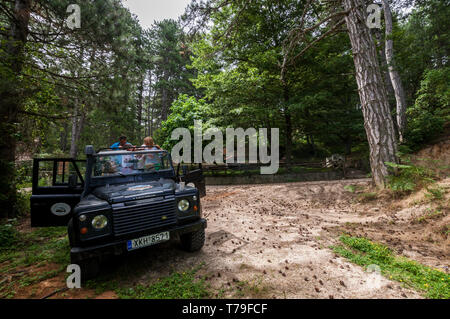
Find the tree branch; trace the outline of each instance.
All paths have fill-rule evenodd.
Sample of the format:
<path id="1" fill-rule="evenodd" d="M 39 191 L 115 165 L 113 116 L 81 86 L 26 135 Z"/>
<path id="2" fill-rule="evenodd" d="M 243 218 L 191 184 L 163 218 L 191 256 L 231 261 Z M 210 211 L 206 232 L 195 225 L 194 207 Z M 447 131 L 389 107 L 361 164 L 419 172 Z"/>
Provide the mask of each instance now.
<path id="1" fill-rule="evenodd" d="M 20 110 L 17 112 L 23 114 L 30 116 L 42 117 L 52 119 L 63 120 L 70 118 L 71 118 L 74 116 L 69 114 L 65 116 L 60 116 L 43 114 L 39 113 L 32 112 L 28 111 Z"/>

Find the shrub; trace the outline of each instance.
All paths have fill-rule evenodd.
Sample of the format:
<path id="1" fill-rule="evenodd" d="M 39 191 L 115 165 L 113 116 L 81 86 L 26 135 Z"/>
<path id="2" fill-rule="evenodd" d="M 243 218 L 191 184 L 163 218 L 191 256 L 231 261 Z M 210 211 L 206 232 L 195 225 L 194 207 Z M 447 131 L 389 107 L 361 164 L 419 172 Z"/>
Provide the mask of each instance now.
<path id="1" fill-rule="evenodd" d="M 15 203 L 16 209 L 16 213 L 17 211 L 18 216 L 23 216 L 27 215 L 30 211 L 30 199 L 31 195 L 30 193 L 22 192 L 17 192 L 16 205 Z"/>
<path id="2" fill-rule="evenodd" d="M 442 132 L 444 125 L 450 121 L 450 68 L 446 67 L 447 68 L 429 70 L 425 72 L 424 78 L 421 82 L 420 88 L 417 93 L 417 97 L 413 106 L 407 110 L 408 120 L 408 124 L 406 134 L 406 139 L 408 144 L 412 149 L 416 150 Z"/>
<path id="3" fill-rule="evenodd" d="M 400 164 L 389 162 L 385 163 L 391 170 L 391 174 L 388 178 L 388 188 L 398 194 L 407 193 L 411 192 L 420 188 L 426 185 L 434 182 L 434 173 L 428 168 L 412 164 L 410 158 L 403 157 L 402 160 L 405 164 Z"/>
<path id="4" fill-rule="evenodd" d="M 17 242 L 18 238 L 18 233 L 16 229 L 10 224 L 3 224 L 5 225 L 0 225 L 0 249 L 10 248 L 11 247 Z"/>

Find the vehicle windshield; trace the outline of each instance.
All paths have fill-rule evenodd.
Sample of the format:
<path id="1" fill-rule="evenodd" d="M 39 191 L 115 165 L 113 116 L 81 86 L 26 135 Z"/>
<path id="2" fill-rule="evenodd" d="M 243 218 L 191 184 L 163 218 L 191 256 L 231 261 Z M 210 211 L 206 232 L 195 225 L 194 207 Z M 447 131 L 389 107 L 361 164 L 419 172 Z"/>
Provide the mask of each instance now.
<path id="1" fill-rule="evenodd" d="M 129 175 L 155 172 L 163 170 L 170 170 L 172 167 L 169 155 L 166 151 L 150 151 L 107 151 L 98 153 L 95 157 L 95 162 L 93 172 L 93 177 L 121 175 Z"/>

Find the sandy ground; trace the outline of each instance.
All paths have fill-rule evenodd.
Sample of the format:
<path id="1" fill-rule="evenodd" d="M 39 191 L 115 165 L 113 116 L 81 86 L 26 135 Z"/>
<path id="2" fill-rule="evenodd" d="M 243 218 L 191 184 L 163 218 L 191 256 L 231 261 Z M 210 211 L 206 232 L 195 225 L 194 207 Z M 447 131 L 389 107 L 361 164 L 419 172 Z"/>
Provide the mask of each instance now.
<path id="1" fill-rule="evenodd" d="M 336 242 L 341 228 L 363 223 L 372 224 L 380 223 L 390 213 L 382 202 L 366 204 L 354 203 L 355 195 L 344 190 L 345 184 L 367 186 L 368 180 L 320 182 L 218 187 L 209 187 L 207 196 L 203 201 L 204 213 L 209 221 L 206 246 L 198 256 L 189 257 L 192 261 L 197 258 L 205 262 L 206 272 L 211 274 L 210 284 L 218 289 L 225 289 L 224 297 L 236 297 L 236 290 L 232 284 L 242 280 L 248 283 L 242 294 L 247 297 L 292 298 L 416 298 L 420 297 L 417 293 L 403 288 L 398 284 L 373 275 L 335 255 L 328 247 Z M 439 251 L 438 256 L 445 256 L 441 263 L 434 260 L 433 266 L 447 266 L 449 260 L 444 251 Z"/>
<path id="2" fill-rule="evenodd" d="M 378 240 L 387 244 L 398 252 L 432 266 L 445 268 L 449 263 L 449 241 L 438 233 L 435 242 L 430 241 L 425 230 L 429 225 L 411 223 L 411 218 L 417 218 L 412 210 L 419 214 L 422 208 L 411 208 L 411 203 L 392 205 L 384 199 L 363 203 L 356 200 L 357 194 L 346 191 L 343 186 L 350 184 L 365 187 L 369 184 L 369 179 L 357 180 L 234 186 L 209 186 L 206 197 L 202 199 L 203 212 L 208 221 L 206 244 L 201 252 L 191 254 L 180 252 L 172 242 L 173 250 L 168 247 L 154 248 L 142 253 L 149 262 L 149 269 L 141 271 L 132 284 L 149 282 L 174 270 L 181 271 L 204 262 L 199 275 L 207 276 L 207 281 L 217 293 L 216 297 L 259 298 L 422 298 L 418 293 L 363 269 L 334 254 L 329 246 L 337 243 L 338 236 L 344 231 Z M 136 262 L 142 264 L 142 255 L 140 253 L 125 260 L 133 268 Z M 394 219 L 404 219 L 404 224 L 390 222 Z M 421 238 L 414 238 L 414 228 Z M 449 223 L 446 216 L 440 223 Z"/>
<path id="3" fill-rule="evenodd" d="M 338 236 L 344 232 L 363 236 L 385 243 L 399 254 L 412 258 L 430 266 L 448 271 L 450 246 L 447 232 L 442 230 L 450 224 L 448 209 L 440 207 L 441 214 L 427 218 L 427 209 L 434 204 L 424 201 L 424 193 L 399 201 L 382 197 L 368 202 L 358 200 L 358 192 L 352 193 L 344 189 L 345 185 L 357 185 L 361 189 L 368 186 L 369 179 L 354 180 L 235 186 L 208 186 L 207 196 L 202 199 L 203 213 L 208 221 L 206 244 L 200 252 L 188 253 L 178 250 L 178 242 L 170 242 L 162 245 L 140 250 L 118 258 L 103 268 L 102 272 L 113 272 L 119 268 L 132 275 L 124 285 L 147 284 L 174 271 L 184 271 L 203 263 L 198 276 L 206 276 L 207 282 L 218 297 L 225 298 L 422 298 L 420 294 L 357 266 L 334 254 L 329 246 L 338 243 Z M 59 276 L 42 282 L 33 290 L 42 295 L 64 286 L 64 273 Z M 96 297 L 92 290 L 82 289 L 56 294 L 54 298 L 75 298 Z M 97 297 L 103 298 L 116 298 L 114 292 L 108 291 Z M 450 188 L 450 183 L 447 178 L 442 185 Z"/>

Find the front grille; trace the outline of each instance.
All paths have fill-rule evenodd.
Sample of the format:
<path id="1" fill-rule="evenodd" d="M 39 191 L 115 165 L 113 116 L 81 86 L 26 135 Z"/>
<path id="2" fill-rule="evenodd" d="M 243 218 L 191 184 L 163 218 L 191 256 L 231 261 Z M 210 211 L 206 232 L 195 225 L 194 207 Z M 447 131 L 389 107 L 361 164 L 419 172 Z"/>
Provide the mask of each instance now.
<path id="1" fill-rule="evenodd" d="M 122 207 L 117 207 L 113 209 L 113 220 L 114 236 L 120 236 L 150 229 L 162 227 L 174 224 L 177 222 L 177 217 L 175 209 L 175 202 L 173 198 L 168 200 L 162 201 L 145 205 L 128 206 Z"/>

